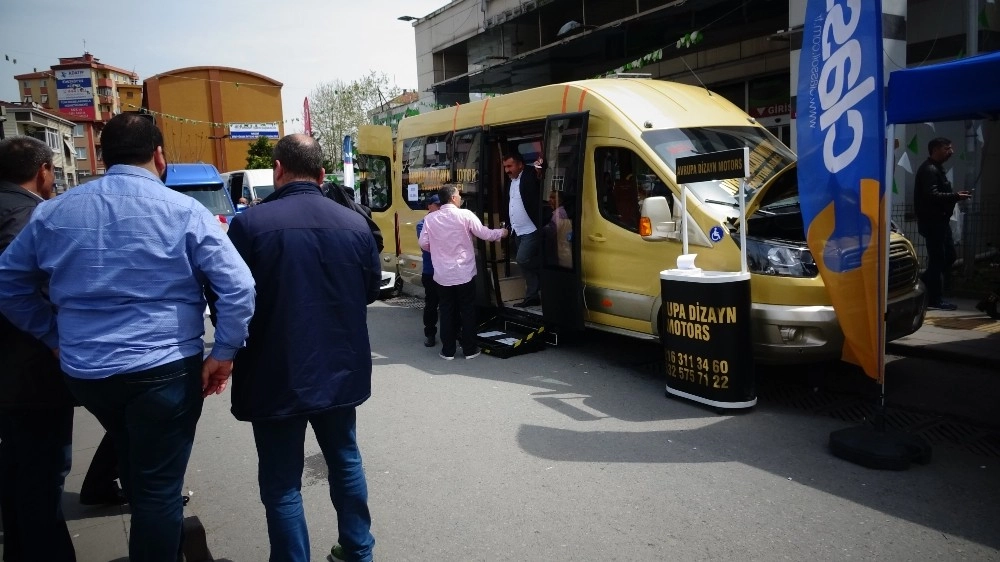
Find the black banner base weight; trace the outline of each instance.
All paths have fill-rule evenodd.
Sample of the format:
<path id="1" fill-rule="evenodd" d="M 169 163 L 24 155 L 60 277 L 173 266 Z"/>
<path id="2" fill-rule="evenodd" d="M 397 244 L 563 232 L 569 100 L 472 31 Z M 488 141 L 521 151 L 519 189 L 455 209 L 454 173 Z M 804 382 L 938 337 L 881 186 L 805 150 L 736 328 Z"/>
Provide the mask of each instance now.
<path id="1" fill-rule="evenodd" d="M 926 464 L 930 462 L 932 454 L 931 446 L 920 437 L 892 430 L 881 430 L 865 426 L 848 428 L 831 432 L 829 445 L 831 451 L 835 456 L 865 467 L 882 470 L 906 470 L 911 463 Z"/>

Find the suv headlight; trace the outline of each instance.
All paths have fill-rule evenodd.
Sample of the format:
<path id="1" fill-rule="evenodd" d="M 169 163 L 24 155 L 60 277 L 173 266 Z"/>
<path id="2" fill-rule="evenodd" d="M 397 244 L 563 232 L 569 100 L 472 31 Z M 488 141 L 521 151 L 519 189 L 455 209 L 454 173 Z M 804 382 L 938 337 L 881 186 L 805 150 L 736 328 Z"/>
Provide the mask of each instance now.
<path id="1" fill-rule="evenodd" d="M 810 251 L 804 245 L 778 241 L 747 238 L 747 261 L 749 271 L 756 274 L 808 278 L 816 277 L 819 273 L 818 268 Z"/>

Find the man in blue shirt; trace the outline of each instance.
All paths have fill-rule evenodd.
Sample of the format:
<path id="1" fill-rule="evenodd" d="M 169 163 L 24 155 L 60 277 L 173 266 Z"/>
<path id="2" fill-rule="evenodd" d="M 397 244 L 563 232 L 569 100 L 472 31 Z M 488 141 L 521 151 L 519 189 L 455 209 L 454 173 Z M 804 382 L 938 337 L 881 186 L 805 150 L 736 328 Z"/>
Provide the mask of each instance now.
<path id="1" fill-rule="evenodd" d="M 436 344 L 435 338 L 437 331 L 438 310 L 440 302 L 438 285 L 433 279 L 434 271 L 430 252 L 422 249 L 422 269 L 421 282 L 425 292 L 423 318 L 425 339 L 424 346 L 433 348 Z M 440 197 L 435 193 L 426 200 L 426 204 L 429 214 L 436 211 L 440 208 Z M 416 233 L 419 240 L 424 223 L 424 218 L 416 223 Z"/>
<path id="2" fill-rule="evenodd" d="M 123 486 L 131 504 L 130 561 L 176 561 L 182 545 L 182 487 L 204 396 L 223 391 L 231 374 L 235 352 L 243 345 L 254 308 L 254 285 L 251 273 L 210 212 L 195 199 L 166 188 L 160 178 L 167 166 L 161 133 L 147 116 L 122 113 L 108 122 L 102 132 L 103 159 L 109 171 L 105 176 L 38 205 L 28 224 L 0 257 L 0 310 L 14 325 L 41 340 L 59 355 L 66 381 L 76 398 L 99 420 L 115 440 Z M 203 361 L 205 290 L 218 294 L 215 342 L 210 356 Z M 40 291 L 48 283 L 48 298 Z"/>

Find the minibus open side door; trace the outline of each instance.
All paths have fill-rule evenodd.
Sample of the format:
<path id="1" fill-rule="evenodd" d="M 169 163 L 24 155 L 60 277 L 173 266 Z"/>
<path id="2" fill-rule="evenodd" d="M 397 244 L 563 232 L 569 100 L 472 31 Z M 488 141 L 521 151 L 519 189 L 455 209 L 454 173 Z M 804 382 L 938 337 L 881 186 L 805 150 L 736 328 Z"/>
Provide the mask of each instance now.
<path id="1" fill-rule="evenodd" d="M 584 330 L 584 306 L 580 242 L 584 161 L 589 112 L 549 116 L 546 120 L 543 150 L 544 160 L 540 204 L 553 207 L 549 221 L 542 226 L 541 268 L 540 275 L 543 319 L 546 325 L 569 331 Z M 528 162 L 526 172 L 534 170 Z M 550 216 L 548 212 L 541 216 Z"/>

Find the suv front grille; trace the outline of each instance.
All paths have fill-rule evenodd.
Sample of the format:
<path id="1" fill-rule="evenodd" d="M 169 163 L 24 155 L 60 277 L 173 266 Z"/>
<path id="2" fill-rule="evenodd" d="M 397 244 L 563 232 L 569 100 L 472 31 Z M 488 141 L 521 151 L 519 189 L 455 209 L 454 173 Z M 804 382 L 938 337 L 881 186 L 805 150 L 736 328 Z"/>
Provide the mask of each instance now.
<path id="1" fill-rule="evenodd" d="M 919 271 L 917 258 L 905 241 L 894 241 L 890 243 L 889 254 L 888 291 L 891 294 L 898 291 L 904 290 L 908 291 L 916 282 Z"/>

